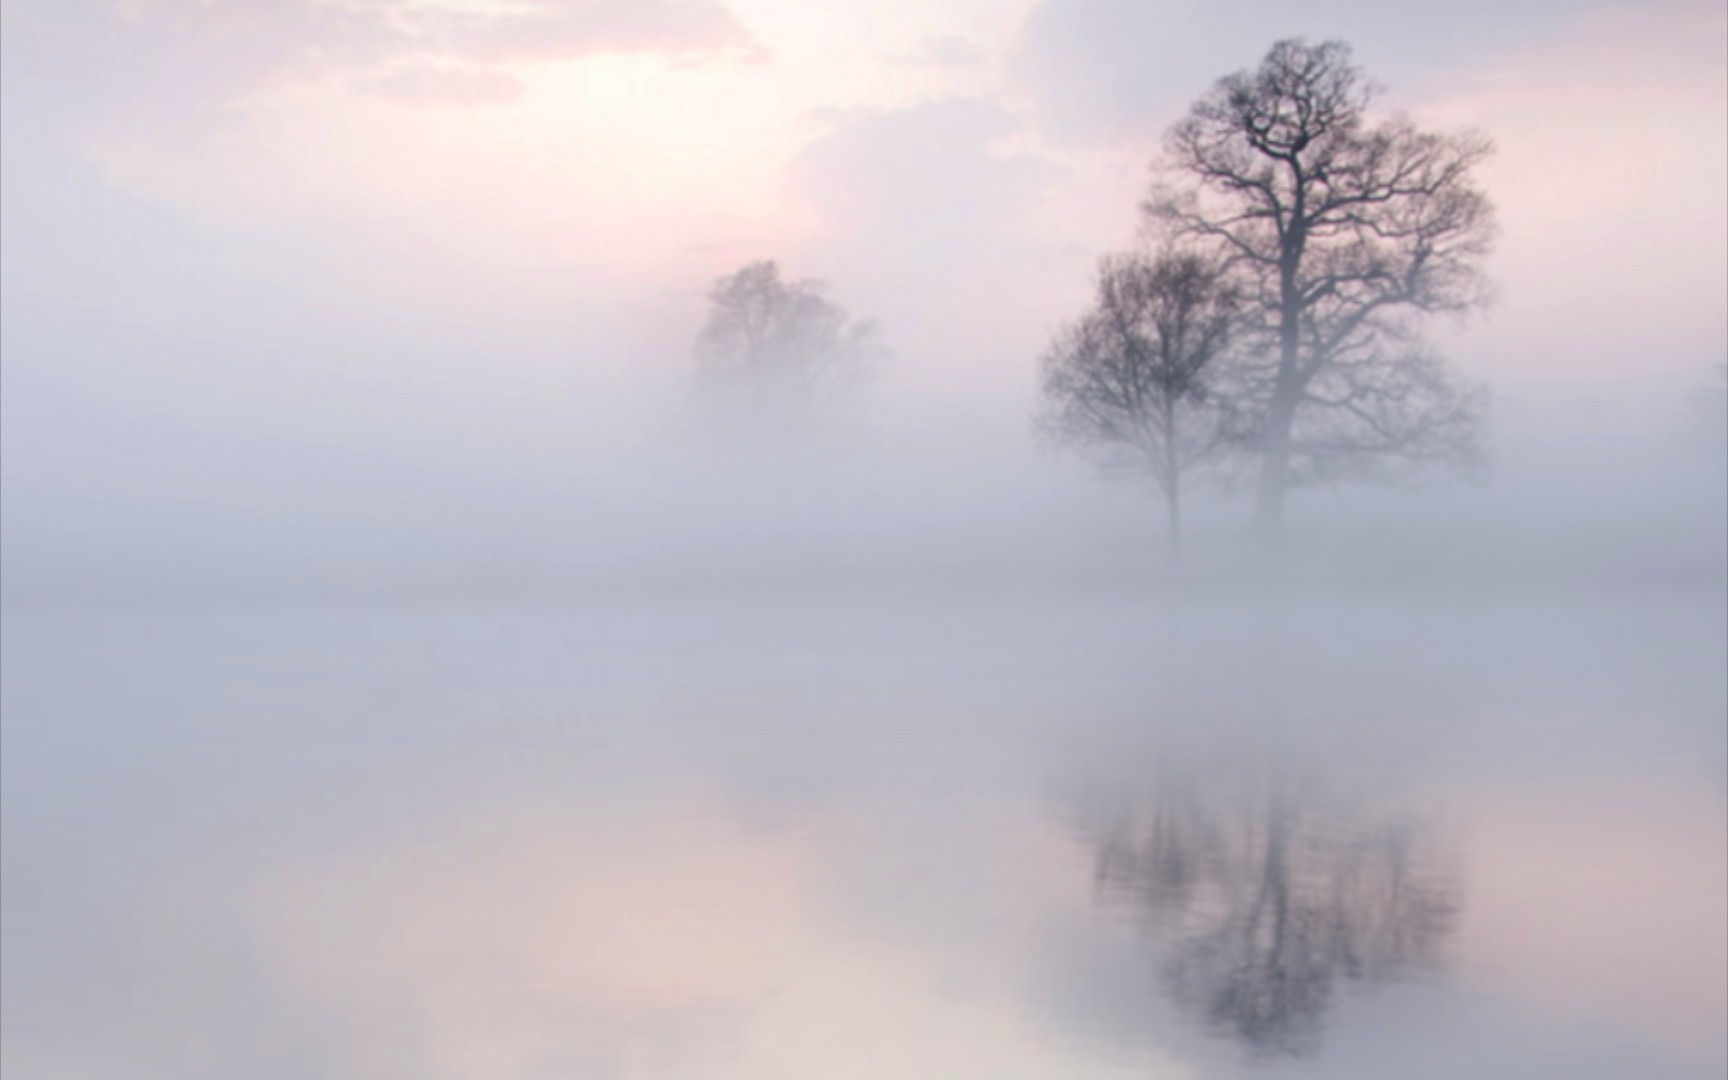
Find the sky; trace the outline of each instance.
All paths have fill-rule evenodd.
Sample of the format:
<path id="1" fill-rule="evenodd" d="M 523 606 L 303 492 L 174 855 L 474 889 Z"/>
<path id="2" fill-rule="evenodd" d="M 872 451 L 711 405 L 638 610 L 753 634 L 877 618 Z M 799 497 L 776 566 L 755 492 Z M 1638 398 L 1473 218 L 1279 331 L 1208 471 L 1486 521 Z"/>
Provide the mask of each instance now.
<path id="1" fill-rule="evenodd" d="M 305 550 L 412 547 L 402 531 L 458 491 L 466 519 L 515 490 L 581 489 L 594 508 L 631 500 L 631 451 L 678 425 L 707 283 L 755 258 L 776 257 L 793 276 L 825 279 L 848 309 L 879 320 L 896 357 L 872 391 L 896 436 L 935 454 L 1028 467 L 1035 360 L 1053 329 L 1083 304 L 1097 256 L 1134 240 L 1137 208 L 1161 134 L 1216 77 L 1252 65 L 1279 36 L 1344 37 L 1394 107 L 1438 128 L 1480 128 L 1499 145 L 1483 179 L 1500 212 L 1493 309 L 1436 333 L 1458 365 L 1495 387 L 1508 446 L 1538 446 L 1549 433 L 1667 426 L 1728 353 L 1728 66 L 1728 16 L 1713 2 L 1396 5 L 1340 0 L 1304 4 L 985 0 L 827 5 L 791 0 L 4 0 L 4 401 L 8 563 L 28 578 L 49 558 L 101 560 L 120 534 L 136 556 L 184 554 L 215 518 L 249 536 L 327 516 L 334 532 L 304 531 Z"/>

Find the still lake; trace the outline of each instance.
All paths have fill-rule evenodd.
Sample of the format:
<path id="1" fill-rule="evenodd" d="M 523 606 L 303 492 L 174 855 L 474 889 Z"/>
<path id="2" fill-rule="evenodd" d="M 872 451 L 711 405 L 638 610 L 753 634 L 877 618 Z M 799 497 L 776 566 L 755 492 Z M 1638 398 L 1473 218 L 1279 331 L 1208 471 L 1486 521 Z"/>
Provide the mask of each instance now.
<path id="1" fill-rule="evenodd" d="M 1308 1077 L 1707 1080 L 1728 1067 L 1728 645 L 1720 597 L 1674 595 L 1501 600 L 1061 601 L 833 597 L 616 601 L 586 606 L 14 607 L 4 624 L 4 1067 L 9 1080 L 542 1080 L 590 1078 L 725 1080 Z"/>

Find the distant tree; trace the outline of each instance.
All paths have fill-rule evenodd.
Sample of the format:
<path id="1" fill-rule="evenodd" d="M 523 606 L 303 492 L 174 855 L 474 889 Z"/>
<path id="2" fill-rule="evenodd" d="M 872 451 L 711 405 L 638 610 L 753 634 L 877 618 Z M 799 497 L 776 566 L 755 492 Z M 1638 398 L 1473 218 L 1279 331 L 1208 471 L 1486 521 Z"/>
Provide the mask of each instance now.
<path id="1" fill-rule="evenodd" d="M 1158 226 L 1210 245 L 1242 275 L 1263 344 L 1252 390 L 1257 402 L 1254 444 L 1262 457 L 1254 521 L 1264 535 L 1280 531 L 1288 488 L 1299 481 L 1388 472 L 1395 463 L 1473 463 L 1485 392 L 1461 382 L 1413 336 L 1420 316 L 1469 310 L 1487 299 L 1480 266 L 1493 237 L 1492 209 L 1473 175 L 1492 148 L 1480 135 L 1423 132 L 1401 115 L 1370 122 L 1367 112 L 1375 94 L 1344 43 L 1283 40 L 1273 46 L 1258 68 L 1221 79 L 1168 134 L 1159 177 L 1143 209 Z"/>
<path id="2" fill-rule="evenodd" d="M 1125 467 L 1149 474 L 1165 498 L 1172 553 L 1180 553 L 1182 480 L 1185 474 L 1215 459 L 1229 445 L 1233 415 L 1231 395 L 1218 393 L 1223 364 L 1236 336 L 1243 299 L 1218 259 L 1191 252 L 1167 250 L 1159 254 L 1115 255 L 1101 261 L 1093 307 L 1056 337 L 1042 361 L 1043 410 L 1039 421 L 1047 434 L 1110 467 Z"/>
<path id="3" fill-rule="evenodd" d="M 776 262 L 761 260 L 717 280 L 709 292 L 710 312 L 695 344 L 700 378 L 709 389 L 742 394 L 770 408 L 803 408 L 832 387 L 862 377 L 885 353 L 875 323 L 851 319 L 842 308 L 827 298 L 824 284 L 813 280 L 783 280 Z"/>

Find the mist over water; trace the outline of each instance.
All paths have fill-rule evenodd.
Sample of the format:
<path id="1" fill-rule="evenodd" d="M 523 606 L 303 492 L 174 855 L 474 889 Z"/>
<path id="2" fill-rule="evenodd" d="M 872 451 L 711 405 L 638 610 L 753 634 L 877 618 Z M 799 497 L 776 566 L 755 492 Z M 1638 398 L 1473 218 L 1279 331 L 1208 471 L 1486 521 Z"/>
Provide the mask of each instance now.
<path id="1" fill-rule="evenodd" d="M 9 1078 L 438 1080 L 1117 1077 L 1708 1078 L 1728 1067 L 1728 340 L 1722 17 L 1710 4 L 1527 6 L 1443 25 L 1333 4 L 1307 28 L 1260 4 L 1229 18 L 1092 3 L 885 5 L 808 17 L 774 4 L 644 4 L 640 23 L 569 5 L 8 3 L 5 14 L 0 837 L 0 1055 Z M 1284 34 L 1343 35 L 1423 125 L 1484 127 L 1501 148 L 1481 181 L 1500 209 L 1496 307 L 1431 335 L 1491 396 L 1478 479 L 1294 488 L 1279 544 L 1250 534 L 1258 463 L 1238 462 L 1185 492 L 1183 556 L 1173 559 L 1159 490 L 1146 474 L 1105 475 L 1037 433 L 1040 350 L 1087 305 L 1096 258 L 1129 243 L 1159 135 L 1215 77 L 1254 63 Z M 860 379 L 773 406 L 705 395 L 700 338 L 716 281 L 764 259 L 878 331 L 887 350 Z"/>
<path id="2" fill-rule="evenodd" d="M 1689 602 L 1225 605 L 1181 611 L 1139 602 L 748 604 L 726 599 L 582 611 L 406 609 L 12 611 L 6 624 L 6 988 L 9 1068 L 145 1075 L 1138 1075 L 1164 1068 L 1192 1074 L 1707 1076 L 1723 1061 L 1722 610 Z"/>

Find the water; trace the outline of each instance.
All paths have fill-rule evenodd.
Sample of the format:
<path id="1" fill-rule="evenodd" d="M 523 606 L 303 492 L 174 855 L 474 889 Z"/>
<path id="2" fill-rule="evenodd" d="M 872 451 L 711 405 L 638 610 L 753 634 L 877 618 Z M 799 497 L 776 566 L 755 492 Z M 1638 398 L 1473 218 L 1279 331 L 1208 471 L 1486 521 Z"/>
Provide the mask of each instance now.
<path id="1" fill-rule="evenodd" d="M 1176 613 L 1148 602 L 695 601 L 586 607 L 15 608 L 5 620 L 4 1064 L 8 1078 L 474 1078 L 921 1078 L 1707 1078 L 1728 1066 L 1728 900 L 1725 633 L 1720 600 L 1671 597 L 1514 603 L 1197 602 Z"/>

